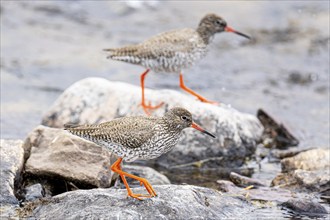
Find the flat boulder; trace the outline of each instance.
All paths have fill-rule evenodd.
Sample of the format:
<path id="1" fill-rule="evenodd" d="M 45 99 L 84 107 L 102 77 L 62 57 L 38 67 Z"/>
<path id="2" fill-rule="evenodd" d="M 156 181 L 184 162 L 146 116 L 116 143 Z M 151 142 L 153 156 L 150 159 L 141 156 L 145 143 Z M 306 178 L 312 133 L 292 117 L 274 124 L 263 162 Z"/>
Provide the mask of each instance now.
<path id="1" fill-rule="evenodd" d="M 95 217 L 99 219 L 110 219 L 114 218 L 119 219 L 218 219 L 243 218 L 250 213 L 253 208 L 248 202 L 232 196 L 225 196 L 216 190 L 200 187 L 188 185 L 163 185 L 154 187 L 159 196 L 141 201 L 131 198 L 127 198 L 127 190 L 105 189 L 79 190 L 66 193 L 53 197 L 48 201 L 37 204 L 36 202 L 31 213 L 25 212 L 25 217 L 32 216 L 38 219 L 89 219 Z M 133 189 L 135 193 L 145 193 L 144 189 L 138 188 Z M 32 204 L 27 207 L 32 207 Z"/>
<path id="2" fill-rule="evenodd" d="M 45 178 L 69 181 L 80 188 L 106 187 L 110 187 L 114 175 L 108 167 L 116 160 L 109 151 L 93 143 L 72 135 L 63 129 L 51 128 L 41 125 L 37 127 L 29 134 L 24 143 L 24 147 L 27 155 L 27 160 L 25 166 L 25 172 L 30 178 L 41 177 Z"/>

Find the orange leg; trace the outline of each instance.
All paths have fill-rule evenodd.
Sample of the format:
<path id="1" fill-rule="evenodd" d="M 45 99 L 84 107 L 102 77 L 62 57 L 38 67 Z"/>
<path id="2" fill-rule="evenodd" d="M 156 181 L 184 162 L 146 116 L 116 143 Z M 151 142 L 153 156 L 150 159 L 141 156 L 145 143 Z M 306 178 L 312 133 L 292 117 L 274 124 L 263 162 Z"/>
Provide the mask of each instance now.
<path id="1" fill-rule="evenodd" d="M 119 174 L 128 192 L 128 194 L 129 196 L 140 200 L 144 197 L 146 198 L 150 198 L 158 195 L 156 193 L 154 190 L 151 185 L 146 179 L 130 174 L 123 171 L 122 170 L 120 165 L 122 161 L 122 158 L 120 158 L 111 166 L 111 170 Z M 138 194 L 134 194 L 129 186 L 125 177 L 126 176 L 135 179 L 139 181 L 140 181 L 140 185 L 144 185 L 149 194 L 150 195 Z"/>
<path id="2" fill-rule="evenodd" d="M 200 95 L 195 92 L 189 88 L 185 86 L 183 80 L 183 76 L 181 72 L 180 75 L 180 86 L 182 89 L 196 97 L 202 102 L 214 104 L 217 104 L 217 102 L 207 100 L 207 99 Z"/>
<path id="3" fill-rule="evenodd" d="M 150 101 L 147 105 L 145 102 L 144 87 L 144 80 L 147 74 L 150 70 L 148 69 L 143 73 L 142 73 L 140 78 L 141 82 L 142 94 L 142 100 L 141 104 L 144 110 L 147 115 L 151 115 L 150 114 L 148 110 L 149 109 L 156 109 L 162 106 L 164 103 L 162 102 L 159 104 L 155 106 L 151 106 L 151 105 Z"/>

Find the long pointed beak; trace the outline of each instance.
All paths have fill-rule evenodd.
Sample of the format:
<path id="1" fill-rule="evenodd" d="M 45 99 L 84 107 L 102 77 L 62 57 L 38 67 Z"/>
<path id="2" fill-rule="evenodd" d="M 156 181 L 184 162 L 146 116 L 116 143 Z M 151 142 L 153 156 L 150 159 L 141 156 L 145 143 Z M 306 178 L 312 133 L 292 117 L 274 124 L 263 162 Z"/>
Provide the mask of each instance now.
<path id="1" fill-rule="evenodd" d="M 237 31 L 232 28 L 228 26 L 226 26 L 225 29 L 226 32 L 231 32 L 239 35 L 244 37 L 248 39 L 251 39 L 251 37 L 247 35 Z"/>
<path id="2" fill-rule="evenodd" d="M 214 138 L 217 138 L 215 136 L 204 129 L 202 128 L 194 122 L 193 122 L 191 126 L 193 128 L 202 132 L 203 133 L 204 133 Z"/>

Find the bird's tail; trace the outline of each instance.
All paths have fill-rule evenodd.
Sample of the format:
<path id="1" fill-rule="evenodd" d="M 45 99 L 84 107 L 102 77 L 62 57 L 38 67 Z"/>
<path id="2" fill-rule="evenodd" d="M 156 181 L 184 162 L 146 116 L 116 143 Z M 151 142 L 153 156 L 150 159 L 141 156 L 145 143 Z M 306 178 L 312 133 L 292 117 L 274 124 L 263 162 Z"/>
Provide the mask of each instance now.
<path id="1" fill-rule="evenodd" d="M 64 124 L 64 130 L 66 130 L 73 134 L 83 138 L 90 139 L 92 133 L 93 133 L 99 129 L 98 125 L 80 125 L 68 123 L 66 124 Z"/>
<path id="2" fill-rule="evenodd" d="M 64 124 L 64 130 L 69 130 L 70 129 L 79 127 L 80 125 L 68 123 L 66 124 Z"/>
<path id="3" fill-rule="evenodd" d="M 128 46 L 120 48 L 114 48 L 104 49 L 102 50 L 111 53 L 106 57 L 109 59 L 110 59 L 127 62 L 137 64 L 139 64 L 141 61 L 138 54 L 139 54 L 139 51 L 137 46 L 133 45 L 132 46 Z"/>

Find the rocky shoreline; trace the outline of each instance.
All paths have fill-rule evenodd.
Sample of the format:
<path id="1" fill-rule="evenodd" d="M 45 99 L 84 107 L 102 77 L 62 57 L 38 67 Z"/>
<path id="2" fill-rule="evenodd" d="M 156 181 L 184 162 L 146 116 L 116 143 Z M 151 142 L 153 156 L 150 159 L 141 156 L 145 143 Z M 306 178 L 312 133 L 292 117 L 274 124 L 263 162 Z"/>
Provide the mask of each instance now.
<path id="1" fill-rule="evenodd" d="M 276 150 L 276 144 L 269 146 L 264 143 L 270 143 L 264 124 L 254 115 L 242 113 L 225 105 L 215 106 L 198 102 L 189 97 L 177 92 L 169 90 L 154 91 L 147 90 L 148 97 L 151 101 L 162 100 L 166 103 L 165 107 L 154 112 L 155 115 L 160 115 L 169 108 L 180 105 L 188 109 L 193 113 L 194 119 L 217 136 L 216 140 L 207 140 L 192 130 L 185 131 L 177 147 L 167 154 L 153 161 L 140 162 L 138 166 L 125 164 L 124 169 L 134 174 L 147 178 L 154 186 L 159 195 L 155 198 L 138 201 L 127 197 L 123 185 L 108 168 L 117 158 L 106 150 L 92 143 L 71 135 L 62 129 L 63 124 L 68 122 L 79 123 L 98 123 L 126 115 L 144 114 L 139 105 L 139 88 L 125 83 L 111 82 L 101 78 L 87 78 L 76 83 L 67 89 L 58 99 L 42 119 L 42 125 L 37 126 L 24 140 L 1 140 L 1 217 L 8 218 L 52 219 L 99 218 L 148 219 L 156 218 L 167 219 L 184 219 L 188 218 L 205 219 L 266 217 L 265 210 L 272 210 L 274 217 L 283 218 L 290 212 L 294 216 L 325 218 L 329 215 L 330 181 L 330 150 L 322 148 L 308 149 L 291 148 L 275 141 L 281 148 Z M 267 158 L 276 158 L 281 165 L 282 172 L 267 181 L 271 184 L 252 178 L 230 171 L 240 169 L 258 157 Z M 215 171 L 226 167 L 229 173 L 214 177 L 213 184 L 204 187 L 191 185 L 197 179 L 203 178 L 203 172 Z M 191 182 L 181 183 L 174 176 L 189 172 L 194 173 L 191 177 Z M 132 180 L 129 184 L 139 193 L 145 190 Z M 280 141 L 276 135 L 270 138 Z M 171 174 L 167 178 L 164 174 Z"/>

